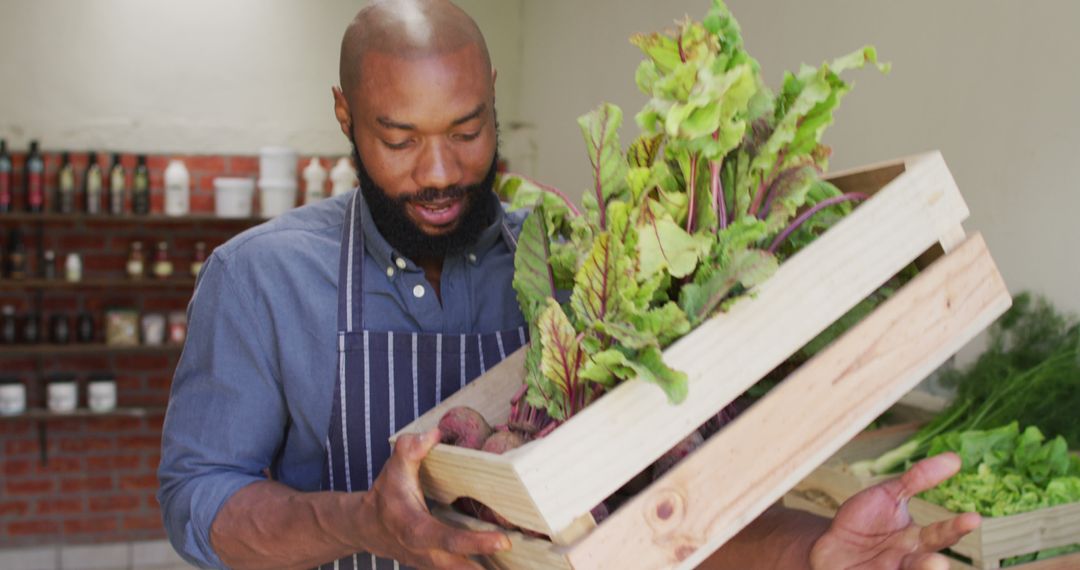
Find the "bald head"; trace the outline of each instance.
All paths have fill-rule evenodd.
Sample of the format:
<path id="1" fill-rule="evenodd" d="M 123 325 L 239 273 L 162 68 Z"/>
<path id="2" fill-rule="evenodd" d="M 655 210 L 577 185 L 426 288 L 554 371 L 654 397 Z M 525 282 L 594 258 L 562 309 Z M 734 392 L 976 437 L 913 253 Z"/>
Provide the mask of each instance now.
<path id="1" fill-rule="evenodd" d="M 347 28 L 342 43 L 340 61 L 340 79 L 342 90 L 347 97 L 352 97 L 359 85 L 364 59 L 370 53 L 388 54 L 401 59 L 413 60 L 448 54 L 472 45 L 479 46 L 487 68 L 491 68 L 490 58 L 482 33 L 469 15 L 447 0 L 374 0 L 371 4 L 361 10 Z"/>

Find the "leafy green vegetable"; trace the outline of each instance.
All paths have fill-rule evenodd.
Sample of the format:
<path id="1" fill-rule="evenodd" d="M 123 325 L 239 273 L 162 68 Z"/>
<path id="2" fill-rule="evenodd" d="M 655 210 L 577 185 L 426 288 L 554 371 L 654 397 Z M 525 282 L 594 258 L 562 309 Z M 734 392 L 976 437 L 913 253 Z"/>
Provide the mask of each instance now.
<path id="1" fill-rule="evenodd" d="M 722 0 L 712 0 L 712 7 L 702 22 L 684 21 L 673 32 L 636 35 L 631 41 L 646 55 L 634 78 L 649 100 L 635 118 L 642 132 L 624 154 L 618 140 L 624 114 L 618 107 L 606 103 L 578 120 L 592 169 L 591 191 L 585 194 L 579 211 L 560 191 L 527 179 L 499 178 L 500 195 L 513 206 L 535 208 L 520 237 L 514 284 L 524 314 L 531 324 L 534 341 L 527 355 L 526 402 L 556 422 L 563 421 L 619 382 L 636 377 L 657 384 L 674 404 L 687 397 L 687 377 L 663 363 L 663 348 L 715 313 L 723 310 L 775 272 L 779 264 L 851 210 L 851 202 L 865 197 L 845 194 L 820 179 L 830 152 L 820 141 L 842 96 L 851 88 L 837 74 L 877 61 L 873 48 L 865 48 L 817 68 L 808 67 L 787 78 L 779 96 L 765 86 L 758 63 L 744 50 L 740 28 Z M 570 290 L 570 301 L 560 305 L 558 292 Z"/>
<path id="2" fill-rule="evenodd" d="M 957 386 L 957 394 L 953 402 L 906 443 L 876 459 L 853 465 L 852 469 L 869 474 L 889 473 L 902 469 L 926 455 L 935 436 L 949 431 L 958 432 L 986 429 L 1016 421 L 1024 425 L 1036 426 L 1045 433 L 1058 434 L 1075 446 L 1080 440 L 1080 422 L 1076 422 L 1076 411 L 1080 405 L 1080 326 L 1070 317 L 1060 314 L 1045 299 L 1035 299 L 1025 293 L 1015 297 L 1012 307 L 991 327 L 989 347 L 971 366 L 963 370 L 947 369 L 942 374 L 943 382 Z"/>

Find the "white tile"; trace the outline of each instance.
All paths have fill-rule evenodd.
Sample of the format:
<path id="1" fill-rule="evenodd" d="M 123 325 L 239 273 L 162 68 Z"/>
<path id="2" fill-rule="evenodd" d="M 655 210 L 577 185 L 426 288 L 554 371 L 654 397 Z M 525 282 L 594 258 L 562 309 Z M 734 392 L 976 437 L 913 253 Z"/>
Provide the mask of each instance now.
<path id="1" fill-rule="evenodd" d="M 58 547 L 50 546 L 47 547 L 0 549 L 0 568 L 6 569 L 33 570 L 58 570 Z"/>
<path id="2" fill-rule="evenodd" d="M 108 543 L 110 544 L 95 545 L 61 546 L 60 570 L 105 570 L 124 569 L 129 567 L 131 563 L 131 547 L 129 543 Z"/>
<path id="3" fill-rule="evenodd" d="M 177 554 L 167 539 L 157 541 L 143 541 L 131 543 L 132 549 L 132 570 L 171 570 L 175 568 L 192 568 Z"/>

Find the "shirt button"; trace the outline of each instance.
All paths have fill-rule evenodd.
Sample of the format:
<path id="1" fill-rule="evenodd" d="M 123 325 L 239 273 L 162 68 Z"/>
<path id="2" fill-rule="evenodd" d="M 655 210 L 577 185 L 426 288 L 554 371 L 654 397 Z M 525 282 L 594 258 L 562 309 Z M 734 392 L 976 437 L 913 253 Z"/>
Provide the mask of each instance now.
<path id="1" fill-rule="evenodd" d="M 396 259 L 395 264 L 396 264 L 398 268 L 403 270 L 407 268 L 407 263 L 404 258 L 398 258 Z"/>
<path id="2" fill-rule="evenodd" d="M 469 253 L 467 257 L 468 257 L 469 261 L 476 264 L 477 258 L 476 254 L 472 253 Z"/>
<path id="3" fill-rule="evenodd" d="M 425 293 L 425 288 L 421 285 L 416 285 L 413 290 L 413 293 L 416 298 L 422 298 Z"/>
<path id="4" fill-rule="evenodd" d="M 388 266 L 386 269 L 386 273 L 387 277 L 393 277 L 395 271 L 393 266 Z"/>

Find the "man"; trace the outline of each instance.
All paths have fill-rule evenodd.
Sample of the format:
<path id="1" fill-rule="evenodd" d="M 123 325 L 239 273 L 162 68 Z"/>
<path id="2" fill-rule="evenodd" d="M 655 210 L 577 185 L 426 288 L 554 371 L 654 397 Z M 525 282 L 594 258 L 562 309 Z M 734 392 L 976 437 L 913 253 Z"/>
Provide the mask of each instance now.
<path id="1" fill-rule="evenodd" d="M 438 432 L 402 437 L 392 453 L 385 438 L 525 342 L 523 323 L 511 286 L 514 237 L 523 216 L 503 214 L 492 191 L 497 142 L 494 89 L 495 76 L 484 41 L 473 20 L 446 0 L 391 0 L 362 9 L 343 37 L 340 88 L 333 89 L 335 116 L 352 144 L 361 182 L 359 191 L 292 212 L 242 234 L 216 250 L 203 270 L 190 307 L 190 335 L 176 373 L 164 432 L 159 497 L 172 543 L 190 562 L 209 567 L 260 568 L 308 568 L 338 560 L 343 568 L 395 567 L 480 568 L 467 557 L 510 547 L 504 534 L 457 531 L 430 516 L 418 485 L 418 464 L 439 438 Z M 943 480 L 959 467 L 955 455 L 925 461 L 898 481 L 865 492 L 845 505 L 835 522 L 774 507 L 706 563 L 715 568 L 946 568 L 936 552 L 978 525 L 978 516 L 967 516 L 920 530 L 906 514 L 906 498 Z"/>

